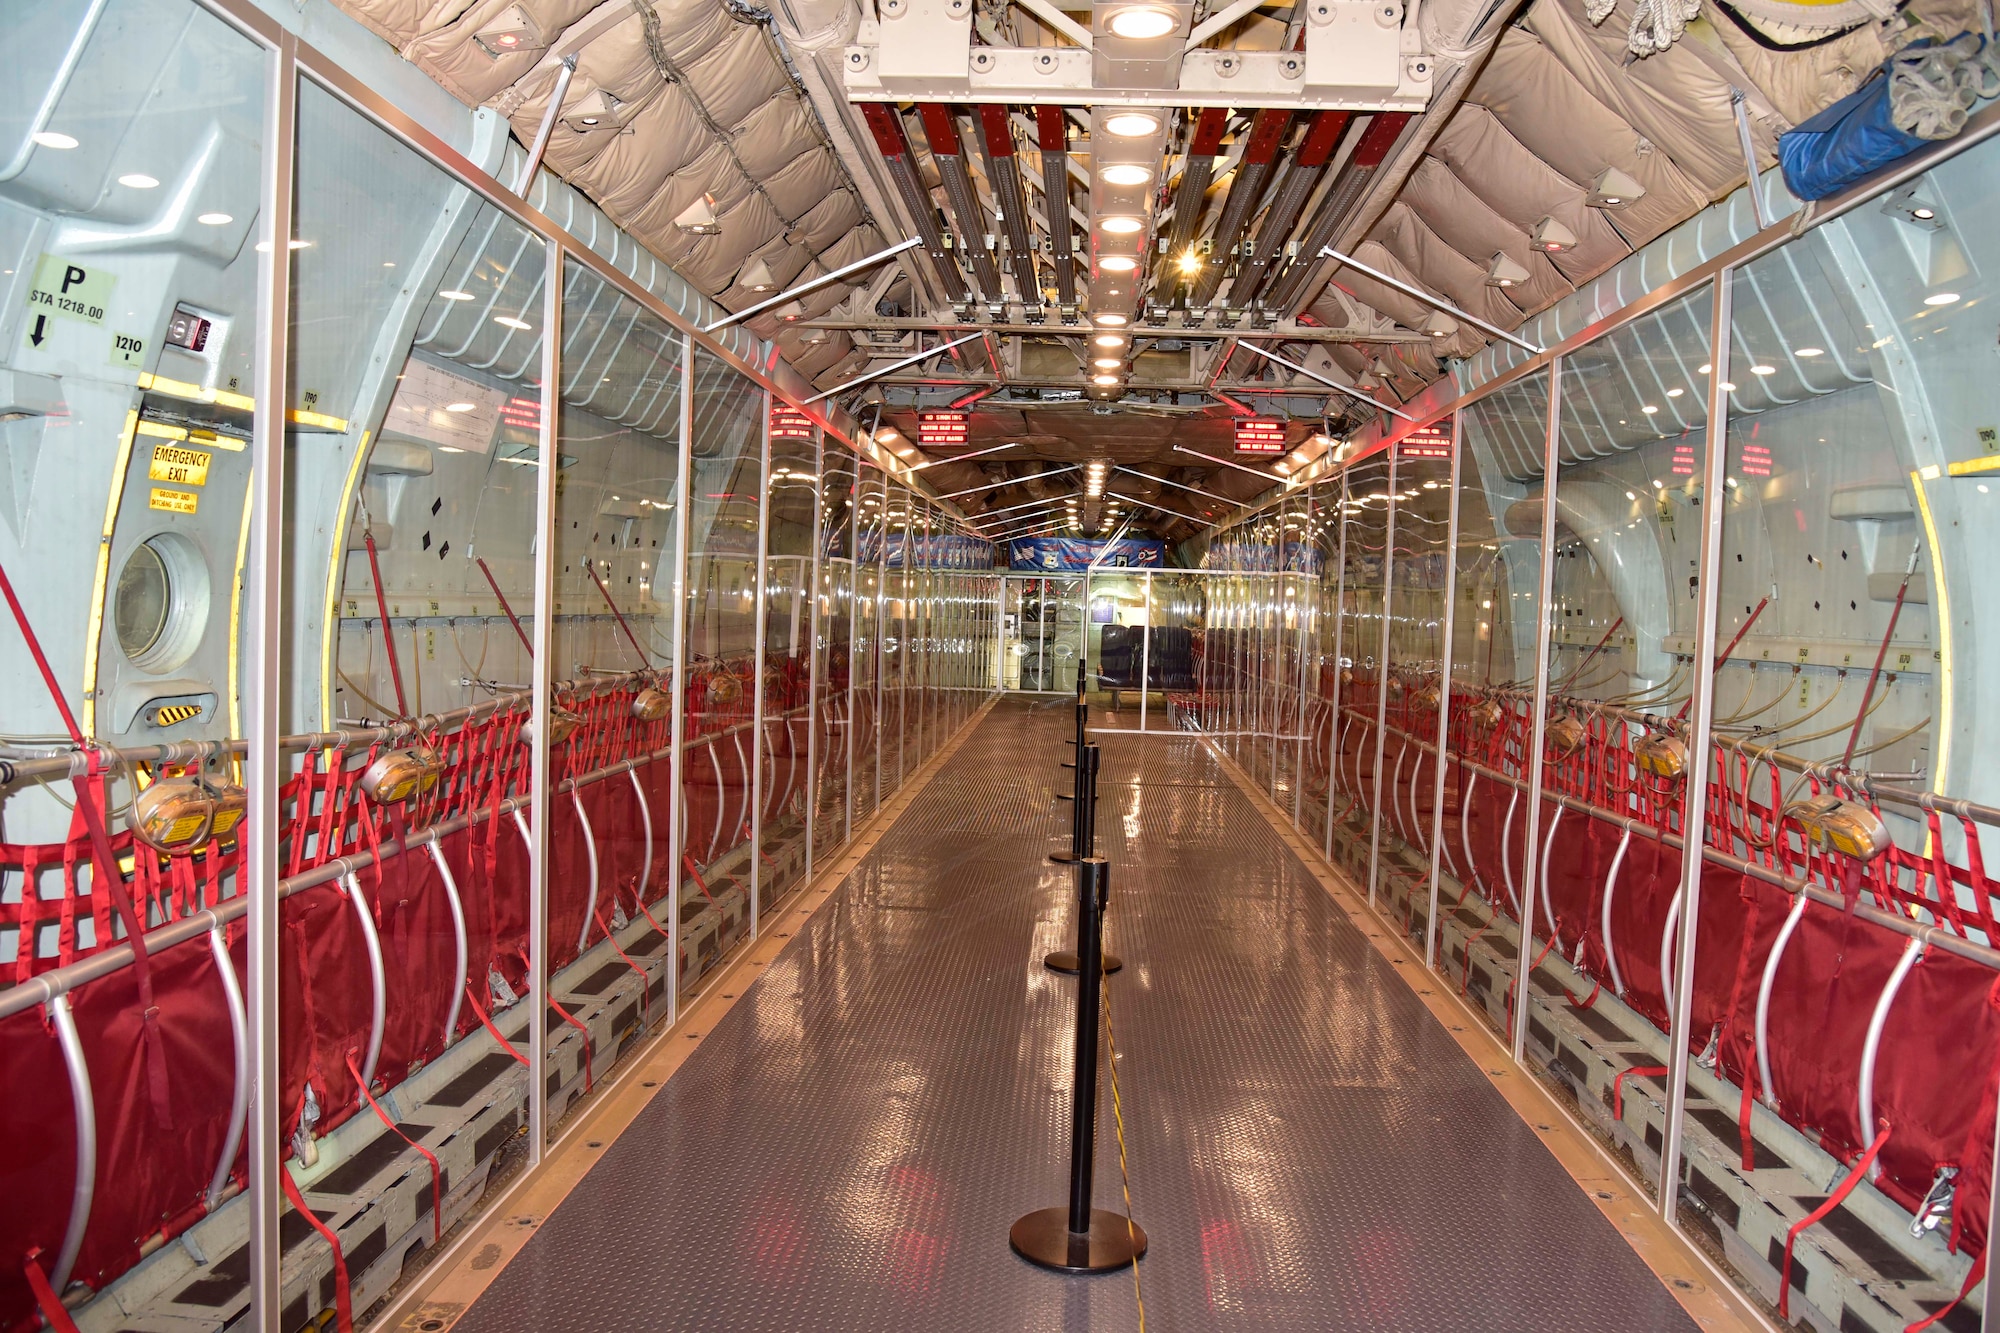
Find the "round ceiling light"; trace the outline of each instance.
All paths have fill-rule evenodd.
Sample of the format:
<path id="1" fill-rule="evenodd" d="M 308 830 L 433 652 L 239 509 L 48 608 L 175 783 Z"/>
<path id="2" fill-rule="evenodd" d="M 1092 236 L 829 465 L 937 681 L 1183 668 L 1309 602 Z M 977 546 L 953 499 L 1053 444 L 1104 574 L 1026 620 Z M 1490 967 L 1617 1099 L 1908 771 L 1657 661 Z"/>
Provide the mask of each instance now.
<path id="1" fill-rule="evenodd" d="M 1152 172 L 1148 167 L 1137 164 L 1114 164 L 1104 167 L 1099 173 L 1099 179 L 1106 184 L 1114 186 L 1141 186 L 1146 184 L 1152 179 Z"/>
<path id="2" fill-rule="evenodd" d="M 1111 115 L 1105 122 L 1105 128 L 1111 134 L 1119 137 L 1132 138 L 1146 137 L 1159 131 L 1161 122 L 1157 116 L 1146 112 L 1128 111 Z"/>
<path id="3" fill-rule="evenodd" d="M 1114 374 L 1098 374 L 1093 377 L 1093 383 L 1102 386 L 1114 386 L 1119 383 L 1119 377 Z"/>
<path id="4" fill-rule="evenodd" d="M 1101 218 L 1099 225 L 1104 232 L 1116 235 L 1127 235 L 1136 233 L 1143 228 L 1143 221 L 1136 217 L 1120 215 Z"/>
<path id="5" fill-rule="evenodd" d="M 1095 322 L 1103 326 L 1116 327 L 1125 325 L 1128 321 L 1127 315 L 1114 312 L 1104 312 L 1094 315 Z"/>
<path id="6" fill-rule="evenodd" d="M 1096 336 L 1093 341 L 1097 346 L 1111 348 L 1122 347 L 1126 340 L 1125 335 L 1113 333 L 1103 333 Z"/>
<path id="7" fill-rule="evenodd" d="M 1110 17 L 1106 25 L 1114 35 L 1130 39 L 1147 40 L 1162 37 L 1174 31 L 1178 22 L 1170 11 L 1149 6 L 1123 9 Z"/>
<path id="8" fill-rule="evenodd" d="M 1097 358 L 1092 363 L 1095 368 L 1102 370 L 1115 370 L 1122 365 L 1121 359 L 1114 357 Z"/>
<path id="9" fill-rule="evenodd" d="M 1107 256 L 1100 259 L 1099 264 L 1100 269 L 1109 272 L 1124 273 L 1133 271 L 1137 266 L 1137 260 L 1129 256 Z"/>

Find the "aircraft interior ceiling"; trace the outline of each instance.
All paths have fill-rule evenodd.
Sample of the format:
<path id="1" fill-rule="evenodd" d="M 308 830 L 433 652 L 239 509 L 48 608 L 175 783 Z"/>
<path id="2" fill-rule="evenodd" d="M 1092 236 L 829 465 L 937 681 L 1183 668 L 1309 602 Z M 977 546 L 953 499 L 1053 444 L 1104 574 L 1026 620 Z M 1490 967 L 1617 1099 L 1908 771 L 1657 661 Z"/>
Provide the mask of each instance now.
<path id="1" fill-rule="evenodd" d="M 1364 271 L 1317 256 L 1328 244 L 1391 279 L 1421 286 L 1495 328 L 1512 331 L 1743 184 L 1745 134 L 1761 170 L 1773 161 L 1777 135 L 1850 92 L 1902 43 L 1977 26 L 1974 0 L 1917 0 L 1884 19 L 1855 3 L 1674 6 L 1643 0 L 1431 0 L 1399 18 L 1434 65 L 1420 111 L 1261 111 L 1252 93 L 1237 107 L 1169 118 L 1136 273 L 1098 267 L 1090 239 L 1090 111 L 1063 106 L 1062 207 L 1051 207 L 1041 108 L 979 106 L 849 100 L 841 67 L 875 8 L 845 0 L 677 0 L 673 3 L 502 0 L 426 5 L 400 0 L 337 1 L 468 105 L 494 107 L 527 144 L 545 116 L 566 55 L 577 58 L 544 162 L 698 288 L 732 311 L 857 261 L 898 239 L 938 231 L 952 248 L 921 264 L 880 266 L 820 287 L 747 323 L 822 390 L 923 349 L 927 330 L 991 329 L 987 336 L 878 378 L 860 407 L 914 441 L 919 410 L 969 406 L 971 443 L 1014 448 L 979 465 L 943 463 L 930 479 L 975 515 L 1037 496 L 1039 487 L 988 484 L 1101 455 L 1149 474 L 1246 501 L 1262 489 L 1255 479 L 1173 451 L 1227 452 L 1232 418 L 1263 409 L 1290 416 L 1295 470 L 1372 409 L 1326 389 L 1324 378 L 1391 403 L 1407 402 L 1494 339 Z M 1298 50 L 1306 6 L 1197 6 L 1226 20 L 1201 41 L 1219 51 Z M 1093 353 L 1087 321 L 1124 280 L 1137 301 L 1127 378 L 1113 388 L 1076 392 Z M 1072 40 L 1032 5 L 980 5 L 973 48 L 1058 48 Z M 1133 495 L 1164 504 L 1144 517 L 1169 539 L 1189 538 L 1227 507 L 1139 477 Z M 1309 376 L 1213 335 L 1237 329 L 1309 330 L 1310 338 L 1266 343 Z M 1591 198 L 1609 168 L 1631 195 L 1608 206 Z M 911 189 L 883 144 L 900 134 L 910 153 Z M 887 107 L 897 120 L 887 141 L 867 118 Z M 1063 294 L 1065 254 L 1077 254 L 1080 279 Z M 1114 398 L 1126 410 L 1113 422 L 1091 407 Z M 519 30 L 518 47 L 491 46 L 496 30 Z M 1197 248 L 1209 257 L 1195 275 L 1181 261 Z M 690 208 L 718 226 L 689 227 Z"/>

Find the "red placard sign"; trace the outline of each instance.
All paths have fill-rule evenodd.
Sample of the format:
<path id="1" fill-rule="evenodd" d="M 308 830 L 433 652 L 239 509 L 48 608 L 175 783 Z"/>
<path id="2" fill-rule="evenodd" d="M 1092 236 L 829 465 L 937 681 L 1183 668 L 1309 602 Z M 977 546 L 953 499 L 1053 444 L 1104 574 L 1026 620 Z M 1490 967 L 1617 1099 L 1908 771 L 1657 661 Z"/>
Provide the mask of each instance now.
<path id="1" fill-rule="evenodd" d="M 1278 419 L 1256 418 L 1238 418 L 1234 424 L 1235 451 L 1239 454 L 1275 455 L 1284 453 L 1287 447 L 1285 422 Z"/>
<path id="2" fill-rule="evenodd" d="M 813 439 L 813 422 L 805 413 L 782 403 L 775 403 L 771 410 L 771 435 L 772 439 L 809 440 Z"/>
<path id="3" fill-rule="evenodd" d="M 1421 428 L 1405 436 L 1399 444 L 1399 456 L 1403 460 L 1426 459 L 1450 459 L 1452 451 L 1452 442 L 1448 425 L 1440 423 Z"/>
<path id="4" fill-rule="evenodd" d="M 924 447 L 964 445 L 968 439 L 967 417 L 964 413 L 944 411 L 924 411 L 919 416 L 919 444 Z"/>

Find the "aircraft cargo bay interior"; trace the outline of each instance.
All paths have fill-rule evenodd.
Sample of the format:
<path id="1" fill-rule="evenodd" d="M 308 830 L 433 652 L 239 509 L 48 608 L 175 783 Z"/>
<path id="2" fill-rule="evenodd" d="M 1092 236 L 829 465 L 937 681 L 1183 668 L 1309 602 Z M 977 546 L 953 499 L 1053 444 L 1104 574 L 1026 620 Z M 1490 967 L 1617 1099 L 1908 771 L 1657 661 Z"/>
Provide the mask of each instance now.
<path id="1" fill-rule="evenodd" d="M 2000 609 L 2000 227 L 2000 52 L 1991 0 L 37 0 L 0 16 L 0 680 L 0 1333 L 602 1333 L 602 1329 L 1999 1333 L 2000 981 Z"/>

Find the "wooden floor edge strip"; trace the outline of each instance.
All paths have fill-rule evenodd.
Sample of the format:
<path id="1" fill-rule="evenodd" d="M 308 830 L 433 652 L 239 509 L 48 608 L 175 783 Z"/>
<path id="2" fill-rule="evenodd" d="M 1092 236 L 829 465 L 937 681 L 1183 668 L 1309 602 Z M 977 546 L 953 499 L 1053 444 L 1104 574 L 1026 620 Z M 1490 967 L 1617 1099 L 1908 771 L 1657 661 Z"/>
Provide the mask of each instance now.
<path id="1" fill-rule="evenodd" d="M 369 1323 L 366 1333 L 444 1333 L 483 1294 L 617 1137 L 628 1128 L 717 1023 L 744 995 L 791 938 L 828 900 L 983 721 L 1002 696 L 990 694 L 955 733 L 873 812 L 855 835 L 738 955 L 699 987 L 673 1024 L 650 1037 L 601 1084 L 598 1095 L 549 1146 L 540 1165 L 516 1179 L 450 1244 L 449 1250 Z"/>
<path id="2" fill-rule="evenodd" d="M 1783 1333 L 1746 1300 L 1727 1273 L 1665 1221 L 1593 1134 L 1520 1065 L 1469 1004 L 1448 987 L 1419 987 L 1411 978 L 1427 974 L 1422 957 L 1390 919 L 1368 902 L 1366 893 L 1297 831 L 1271 797 L 1210 738 L 1198 737 L 1234 783 L 1312 875 L 1464 1051 L 1522 1121 L 1534 1129 L 1560 1165 L 1699 1327 L 1719 1333 Z"/>

